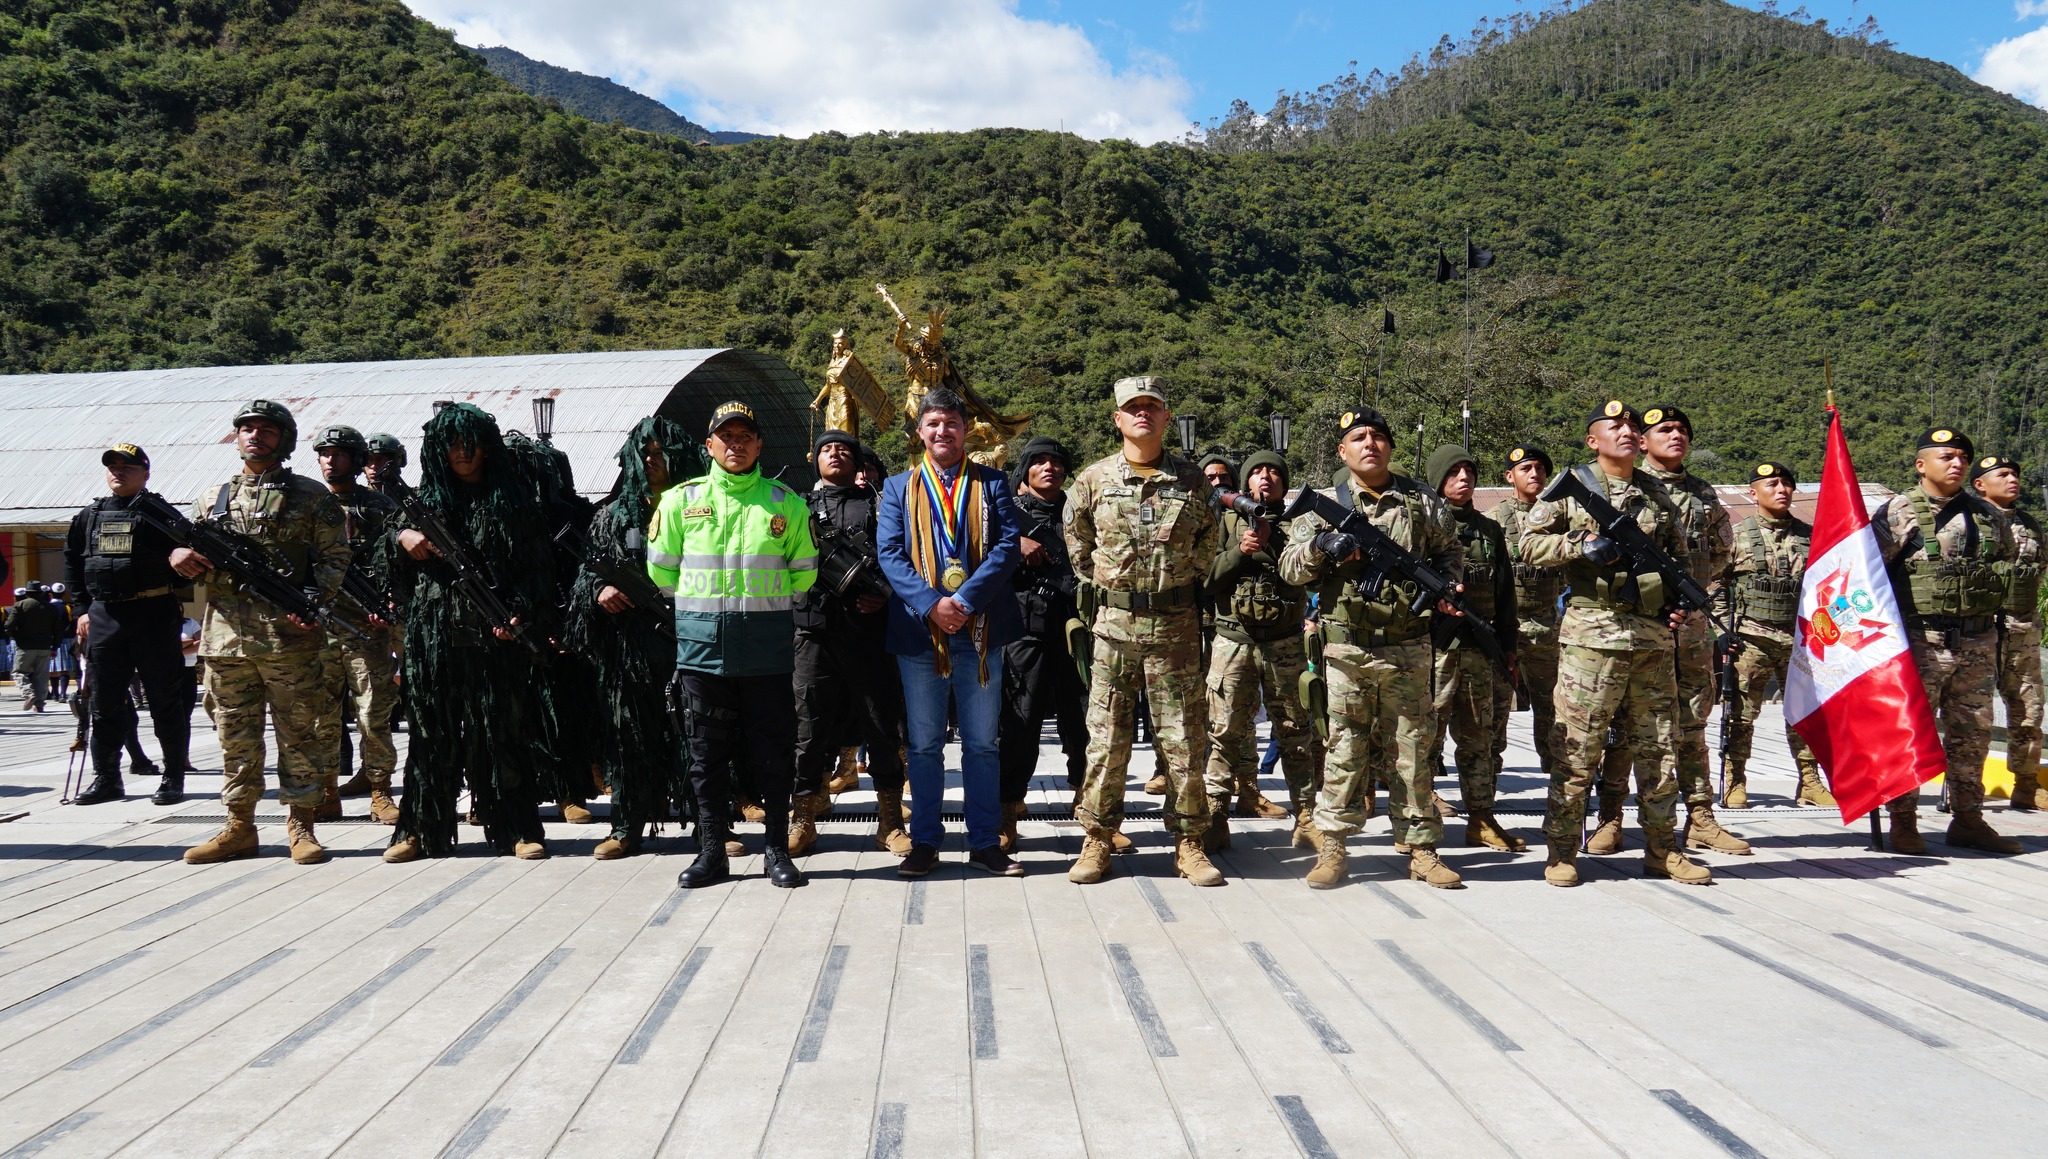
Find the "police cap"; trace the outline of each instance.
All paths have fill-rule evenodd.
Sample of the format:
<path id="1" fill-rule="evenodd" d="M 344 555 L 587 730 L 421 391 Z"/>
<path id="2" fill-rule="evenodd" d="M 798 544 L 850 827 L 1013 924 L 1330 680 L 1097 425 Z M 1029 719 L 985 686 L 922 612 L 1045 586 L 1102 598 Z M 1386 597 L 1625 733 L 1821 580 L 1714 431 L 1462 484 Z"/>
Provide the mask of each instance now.
<path id="1" fill-rule="evenodd" d="M 112 466 L 118 461 L 140 466 L 147 470 L 151 468 L 150 459 L 146 452 L 135 444 L 123 442 L 111 445 L 102 453 L 102 466 Z"/>
<path id="2" fill-rule="evenodd" d="M 752 408 L 743 402 L 735 400 L 720 405 L 713 411 L 707 429 L 707 435 L 714 434 L 725 423 L 733 421 L 741 422 L 753 430 L 757 436 L 761 435 L 761 427 Z"/>

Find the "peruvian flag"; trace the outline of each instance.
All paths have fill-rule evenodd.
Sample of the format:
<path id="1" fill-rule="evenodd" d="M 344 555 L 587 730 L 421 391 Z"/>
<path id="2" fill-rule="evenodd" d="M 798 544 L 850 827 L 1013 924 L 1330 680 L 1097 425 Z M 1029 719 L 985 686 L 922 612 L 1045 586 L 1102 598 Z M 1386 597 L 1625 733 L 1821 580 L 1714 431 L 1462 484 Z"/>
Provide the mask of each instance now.
<path id="1" fill-rule="evenodd" d="M 1798 643 L 1793 652 L 1785 687 L 1785 715 L 1824 768 L 1846 824 L 1943 773 L 1945 760 L 1936 724 L 1902 626 L 1902 617 L 1889 580 L 1835 409 L 1830 405 L 1825 465 L 1798 611 Z"/>

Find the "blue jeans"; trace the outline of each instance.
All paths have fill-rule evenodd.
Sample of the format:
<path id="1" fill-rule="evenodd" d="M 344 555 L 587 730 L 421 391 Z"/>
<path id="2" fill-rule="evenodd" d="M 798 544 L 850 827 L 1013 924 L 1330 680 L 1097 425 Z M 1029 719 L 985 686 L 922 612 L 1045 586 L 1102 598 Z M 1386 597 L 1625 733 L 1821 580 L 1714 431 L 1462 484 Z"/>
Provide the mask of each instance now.
<path id="1" fill-rule="evenodd" d="M 911 795 L 910 835 L 913 843 L 938 847 L 943 842 L 942 805 L 944 789 L 943 746 L 948 724 L 948 697 L 950 692 L 962 742 L 962 776 L 969 849 L 976 850 L 998 844 L 1000 823 L 998 726 L 1002 694 L 1001 649 L 993 650 L 988 659 L 988 682 L 982 685 L 972 639 L 958 633 L 950 638 L 951 675 L 943 678 L 934 673 L 935 655 L 898 656 L 908 731 L 909 757 L 906 772 Z"/>

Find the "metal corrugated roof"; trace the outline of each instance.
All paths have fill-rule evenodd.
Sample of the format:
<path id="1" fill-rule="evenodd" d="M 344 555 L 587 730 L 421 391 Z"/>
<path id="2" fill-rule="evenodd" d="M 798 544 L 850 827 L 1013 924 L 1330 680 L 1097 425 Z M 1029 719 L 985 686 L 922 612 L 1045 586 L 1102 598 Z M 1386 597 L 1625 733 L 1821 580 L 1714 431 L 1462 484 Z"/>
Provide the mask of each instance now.
<path id="1" fill-rule="evenodd" d="M 505 429 L 529 429 L 532 398 L 556 397 L 554 444 L 569 454 L 579 490 L 594 496 L 606 492 L 616 474 L 615 455 L 625 431 L 646 414 L 662 413 L 700 431 L 717 404 L 736 397 L 753 404 L 764 425 L 764 469 L 772 472 L 805 462 L 810 391 L 794 371 L 773 355 L 728 348 L 321 364 L 214 367 L 118 372 L 0 376 L 0 526 L 58 526 L 105 488 L 98 455 L 111 442 L 134 442 L 152 456 L 151 488 L 181 503 L 236 469 L 229 424 L 236 408 L 257 397 L 281 401 L 293 411 L 303 442 L 293 461 L 301 472 L 313 473 L 307 440 L 321 427 L 338 423 L 399 435 L 417 459 L 421 430 L 438 398 L 471 403 L 495 414 Z"/>

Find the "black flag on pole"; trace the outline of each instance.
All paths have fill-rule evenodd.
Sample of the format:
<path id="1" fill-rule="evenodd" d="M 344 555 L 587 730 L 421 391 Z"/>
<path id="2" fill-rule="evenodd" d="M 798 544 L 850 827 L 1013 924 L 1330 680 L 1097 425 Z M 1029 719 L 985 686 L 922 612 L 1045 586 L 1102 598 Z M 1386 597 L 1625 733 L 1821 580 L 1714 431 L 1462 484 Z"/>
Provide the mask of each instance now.
<path id="1" fill-rule="evenodd" d="M 1383 309 L 1383 315 L 1381 329 L 1384 334 L 1393 335 L 1397 333 L 1395 320 L 1390 310 Z"/>
<path id="2" fill-rule="evenodd" d="M 1468 240 L 1467 247 L 1466 262 L 1467 270 L 1483 270 L 1490 267 L 1494 263 L 1495 256 L 1491 251 L 1481 250 Z"/>
<path id="3" fill-rule="evenodd" d="M 1440 284 L 1447 282 L 1455 276 L 1453 268 L 1446 256 L 1442 247 L 1440 245 L 1437 257 L 1437 263 L 1434 277 L 1436 282 Z"/>

